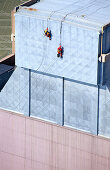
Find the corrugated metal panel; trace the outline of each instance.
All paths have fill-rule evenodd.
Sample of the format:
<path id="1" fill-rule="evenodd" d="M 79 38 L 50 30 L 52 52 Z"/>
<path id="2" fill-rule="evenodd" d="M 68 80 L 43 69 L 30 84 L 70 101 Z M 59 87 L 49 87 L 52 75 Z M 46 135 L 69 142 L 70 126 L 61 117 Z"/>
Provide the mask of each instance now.
<path id="1" fill-rule="evenodd" d="M 46 119 L 46 120 L 54 122 L 62 125 L 63 124 L 62 120 L 63 122 L 63 82 L 62 78 L 59 78 L 54 76 L 39 74 L 33 71 L 31 73 L 31 99 L 30 97 L 31 103 L 31 111 L 30 109 L 31 116 L 34 116 L 42 119 Z"/>
<path id="2" fill-rule="evenodd" d="M 85 84 L 80 84 L 73 82 L 72 82 L 65 80 L 64 83 L 64 121 L 66 126 L 71 126 L 77 129 L 83 130 L 94 134 L 97 134 L 97 120 L 98 102 L 98 88 L 93 86 L 83 85 Z"/>
<path id="3" fill-rule="evenodd" d="M 47 26 L 47 21 L 39 20 L 35 18 L 24 16 L 17 15 L 15 16 L 16 28 L 15 27 L 16 31 L 16 65 L 22 67 L 31 68 L 29 69 L 37 70 L 51 74 L 72 79 L 89 83 L 93 84 L 97 84 L 97 71 L 98 53 L 98 49 L 99 33 L 96 31 L 83 28 L 76 26 L 72 26 L 65 24 L 63 24 L 62 29 L 62 36 L 61 41 L 64 48 L 64 52 L 63 59 L 57 58 L 57 49 L 59 45 L 60 41 L 60 29 L 61 23 L 57 21 L 50 21 L 49 24 L 50 29 L 51 27 L 52 35 L 52 39 L 51 41 L 46 37 L 43 35 L 44 31 Z"/>
<path id="4" fill-rule="evenodd" d="M 29 116 L 29 101 L 28 103 L 29 99 L 29 71 L 22 68 L 19 68 L 17 67 L 6 84 L 3 88 L 1 92 L 0 93 L 0 107 L 6 109 L 11 110 L 22 113 L 27 115 L 28 114 Z M 3 77 L 4 80 L 7 77 Z"/>

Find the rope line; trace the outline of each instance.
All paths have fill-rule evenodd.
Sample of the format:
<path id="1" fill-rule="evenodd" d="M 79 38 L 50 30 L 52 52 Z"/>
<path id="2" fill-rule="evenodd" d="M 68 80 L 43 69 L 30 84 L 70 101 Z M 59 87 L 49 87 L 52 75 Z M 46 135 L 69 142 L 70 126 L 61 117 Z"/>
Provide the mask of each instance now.
<path id="1" fill-rule="evenodd" d="M 92 1 L 91 4 L 90 2 L 88 6 L 79 8 L 78 10 L 74 11 L 72 11 L 68 13 L 62 18 L 60 28 L 60 46 L 62 43 L 62 29 L 63 23 L 68 15 L 74 14 L 83 10 L 90 7 L 96 3 L 96 0 Z M 59 12 L 65 9 L 65 8 L 63 8 L 55 11 L 51 11 L 51 12 L 48 18 L 47 19 L 47 27 L 49 27 L 49 22 L 52 16 L 57 12 Z M 39 66 L 36 70 L 37 71 L 40 69 L 43 63 L 45 57 L 42 57 L 42 60 Z M 66 8 L 67 8 L 70 6 L 71 6 L 78 3 L 78 1 L 74 3 L 67 6 Z"/>

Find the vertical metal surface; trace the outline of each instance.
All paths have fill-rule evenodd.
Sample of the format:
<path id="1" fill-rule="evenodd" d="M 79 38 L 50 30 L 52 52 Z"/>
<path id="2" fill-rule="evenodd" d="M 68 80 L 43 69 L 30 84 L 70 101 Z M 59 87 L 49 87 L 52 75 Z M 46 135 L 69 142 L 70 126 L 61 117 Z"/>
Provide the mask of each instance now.
<path id="1" fill-rule="evenodd" d="M 44 36 L 44 31 L 47 26 L 47 20 L 37 19 L 37 17 L 33 17 L 30 15 L 23 15 L 19 13 L 18 12 L 15 16 L 15 22 L 16 28 L 15 26 L 16 42 L 16 65 L 20 67 L 24 67 L 35 70 L 59 76 L 68 78 L 93 84 L 97 85 L 97 77 L 98 47 L 99 35 L 98 31 L 96 31 L 81 27 L 74 25 L 68 25 L 65 23 L 63 23 L 62 28 L 62 34 L 61 39 L 62 45 L 64 48 L 64 52 L 63 57 L 62 59 L 58 58 L 57 57 L 57 49 L 59 45 L 60 41 L 60 29 L 61 25 L 59 21 L 55 21 L 49 20 L 49 28 L 52 32 L 52 38 L 51 42 L 47 37 Z M 20 57 L 18 56 L 22 56 L 22 60 Z M 61 17 L 60 14 L 59 17 Z"/>
<path id="2" fill-rule="evenodd" d="M 34 71 L 31 70 L 31 116 L 34 116 L 39 118 L 44 119 L 48 121 L 51 121 L 58 124 L 62 125 L 63 123 L 62 124 L 63 114 L 62 116 L 63 110 L 63 90 L 63 79 L 56 76 L 49 75 L 42 73 L 38 73 Z"/>
<path id="3" fill-rule="evenodd" d="M 29 115 L 29 71 L 26 69 L 17 67 L 14 71 L 13 73 L 5 85 L 0 93 L 0 107 L 6 109 L 15 111 L 21 113 L 26 114 L 24 115 Z"/>
<path id="4" fill-rule="evenodd" d="M 74 82 L 75 81 L 71 81 L 65 80 L 64 93 L 64 123 L 66 126 L 70 126 L 74 128 L 89 132 L 95 134 L 97 134 L 97 120 L 98 102 L 98 87 L 96 86 L 86 85 Z"/>

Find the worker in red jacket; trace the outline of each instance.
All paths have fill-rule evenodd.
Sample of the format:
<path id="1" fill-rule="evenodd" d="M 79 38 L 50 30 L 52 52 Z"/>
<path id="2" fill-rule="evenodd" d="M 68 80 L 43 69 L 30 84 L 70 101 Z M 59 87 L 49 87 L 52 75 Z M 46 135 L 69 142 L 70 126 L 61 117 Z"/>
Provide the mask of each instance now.
<path id="1" fill-rule="evenodd" d="M 57 50 L 57 57 L 62 57 L 63 53 L 63 49 L 61 45 L 60 45 Z"/>

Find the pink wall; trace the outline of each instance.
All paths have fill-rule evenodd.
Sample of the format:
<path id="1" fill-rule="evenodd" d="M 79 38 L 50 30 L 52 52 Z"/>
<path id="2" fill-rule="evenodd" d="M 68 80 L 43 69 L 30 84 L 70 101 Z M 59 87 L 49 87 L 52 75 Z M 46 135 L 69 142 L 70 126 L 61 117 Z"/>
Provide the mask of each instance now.
<path id="1" fill-rule="evenodd" d="M 61 127 L 44 122 L 39 120 L 26 117 L 9 112 L 0 110 L 0 170 L 110 170 L 110 140 L 105 138 L 97 137 L 80 132 L 76 131 L 72 129 Z"/>

